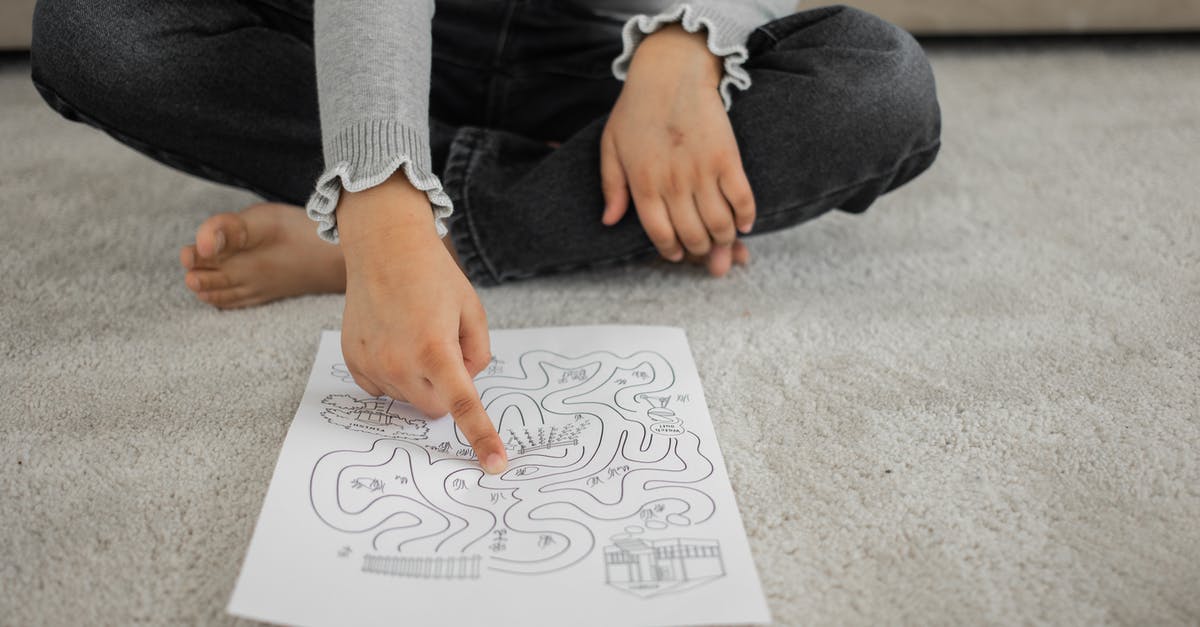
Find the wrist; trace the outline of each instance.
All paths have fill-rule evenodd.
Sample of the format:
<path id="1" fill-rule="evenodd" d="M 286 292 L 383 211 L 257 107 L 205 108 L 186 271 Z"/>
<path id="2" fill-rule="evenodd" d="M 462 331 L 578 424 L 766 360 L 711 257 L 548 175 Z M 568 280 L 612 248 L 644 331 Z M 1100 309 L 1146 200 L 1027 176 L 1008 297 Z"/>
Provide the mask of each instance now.
<path id="1" fill-rule="evenodd" d="M 378 270 L 390 274 L 397 264 L 406 265 L 398 257 L 425 249 L 441 249 L 441 241 L 437 234 L 432 208 L 425 193 L 415 188 L 402 173 L 398 172 L 382 183 L 358 192 L 342 192 L 336 211 L 339 238 L 347 266 L 348 277 L 374 275 Z"/>
<path id="2" fill-rule="evenodd" d="M 437 238 L 432 208 L 425 193 L 415 188 L 399 170 L 382 183 L 358 192 L 342 191 L 336 210 L 336 215 L 340 240 L 351 247 L 358 243 L 398 232 L 416 235 L 428 235 Z"/>
<path id="3" fill-rule="evenodd" d="M 646 75 L 662 76 L 667 75 L 675 76 L 678 81 L 698 81 L 716 88 L 723 75 L 723 63 L 721 58 L 710 51 L 707 44 L 707 32 L 703 30 L 694 33 L 686 31 L 680 24 L 671 24 L 647 36 L 639 45 L 632 58 L 628 74 L 630 79 Z"/>

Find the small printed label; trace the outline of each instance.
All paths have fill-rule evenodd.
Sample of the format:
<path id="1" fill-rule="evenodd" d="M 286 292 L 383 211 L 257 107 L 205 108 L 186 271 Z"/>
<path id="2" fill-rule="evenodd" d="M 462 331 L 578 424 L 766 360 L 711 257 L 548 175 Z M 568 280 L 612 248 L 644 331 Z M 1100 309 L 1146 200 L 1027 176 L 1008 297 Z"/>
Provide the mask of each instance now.
<path id="1" fill-rule="evenodd" d="M 682 426 L 678 424 L 662 423 L 655 423 L 650 426 L 650 431 L 655 434 L 673 437 L 684 434 L 684 430 Z"/>

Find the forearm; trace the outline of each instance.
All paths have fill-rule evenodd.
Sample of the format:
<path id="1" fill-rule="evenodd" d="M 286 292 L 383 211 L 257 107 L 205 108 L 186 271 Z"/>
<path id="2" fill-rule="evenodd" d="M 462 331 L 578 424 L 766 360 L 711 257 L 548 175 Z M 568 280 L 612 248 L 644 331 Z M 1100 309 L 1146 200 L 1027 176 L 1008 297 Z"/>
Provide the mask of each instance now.
<path id="1" fill-rule="evenodd" d="M 318 221 L 323 238 L 337 240 L 340 199 L 344 192 L 361 192 L 385 182 L 398 172 L 427 197 L 425 208 L 441 219 L 451 214 L 451 202 L 433 172 L 429 144 L 428 103 L 432 42 L 431 24 L 433 13 L 433 0 L 316 0 L 314 7 L 314 51 L 316 59 L 319 106 L 326 168 L 317 181 L 316 192 L 307 205 L 309 216 Z"/>
<path id="2" fill-rule="evenodd" d="M 427 195 L 413 186 L 402 174 L 396 173 L 382 183 L 362 191 L 341 193 L 336 212 L 340 238 L 349 273 L 371 269 L 396 259 L 398 253 L 410 248 L 414 242 L 439 239 Z"/>

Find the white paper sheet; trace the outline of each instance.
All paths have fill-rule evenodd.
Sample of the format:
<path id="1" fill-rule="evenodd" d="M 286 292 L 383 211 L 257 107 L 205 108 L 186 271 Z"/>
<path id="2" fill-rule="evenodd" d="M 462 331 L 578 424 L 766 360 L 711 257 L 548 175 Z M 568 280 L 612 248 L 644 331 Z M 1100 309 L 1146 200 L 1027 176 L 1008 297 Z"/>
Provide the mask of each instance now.
<path id="1" fill-rule="evenodd" d="M 493 363 L 475 380 L 483 401 L 507 446 L 511 466 L 502 476 L 485 476 L 450 417 L 428 420 L 407 404 L 368 395 L 354 384 L 343 363 L 338 332 L 324 332 L 305 394 L 285 440 L 229 609 L 232 614 L 261 620 L 308 625 L 571 625 L 761 623 L 770 619 L 685 334 L 676 328 L 607 326 L 492 331 Z"/>

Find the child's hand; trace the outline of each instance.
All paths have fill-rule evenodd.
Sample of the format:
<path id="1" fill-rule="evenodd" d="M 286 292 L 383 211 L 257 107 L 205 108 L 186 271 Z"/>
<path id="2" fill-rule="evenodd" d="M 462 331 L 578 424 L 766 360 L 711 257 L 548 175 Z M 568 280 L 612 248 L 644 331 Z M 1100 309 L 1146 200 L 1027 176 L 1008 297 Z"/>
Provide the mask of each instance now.
<path id="1" fill-rule="evenodd" d="M 692 35 L 676 25 L 654 33 L 641 43 L 631 64 L 626 83 L 607 123 L 601 142 L 601 172 L 606 205 L 602 223 L 612 226 L 624 216 L 631 196 L 641 223 L 663 258 L 680 262 L 687 253 L 708 258 L 709 271 L 718 276 L 725 274 L 735 257 L 742 262 L 748 254 L 736 235 L 750 232 L 755 218 L 754 198 L 742 164 L 736 140 L 717 87 L 722 72 L 720 59 L 709 53 L 702 33 Z"/>
<path id="2" fill-rule="evenodd" d="M 342 334 L 342 347 L 347 366 L 356 383 L 371 395 L 385 394 L 409 402 L 429 416 L 438 417 L 450 413 L 471 444 L 483 468 L 490 473 L 502 472 L 507 462 L 504 446 L 481 403 L 472 379 L 492 360 L 485 312 L 475 292 L 435 232 L 431 207 L 425 194 L 412 187 L 400 174 L 382 184 L 355 194 L 344 193 L 336 211 L 347 272 L 346 301 Z"/>

